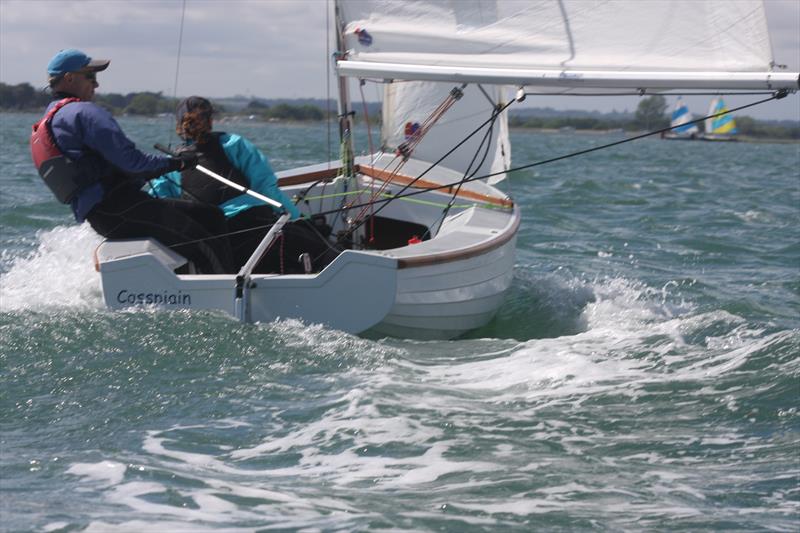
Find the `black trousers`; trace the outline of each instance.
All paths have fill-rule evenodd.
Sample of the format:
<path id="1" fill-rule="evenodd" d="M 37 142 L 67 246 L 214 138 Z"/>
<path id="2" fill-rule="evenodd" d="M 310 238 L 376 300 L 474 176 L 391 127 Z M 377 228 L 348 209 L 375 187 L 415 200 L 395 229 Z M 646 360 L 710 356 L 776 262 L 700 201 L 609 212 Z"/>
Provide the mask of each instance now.
<path id="1" fill-rule="evenodd" d="M 282 232 L 282 237 L 278 238 L 253 271 L 257 273 L 278 273 L 289 274 L 305 272 L 303 263 L 300 259 L 301 254 L 307 253 L 311 261 L 312 272 L 321 270 L 338 255 L 339 250 L 331 246 L 326 239 L 326 231 L 305 218 L 284 225 Z M 278 217 L 270 206 L 254 206 L 228 219 L 231 245 L 235 262 L 238 268 L 244 265 Z"/>
<path id="2" fill-rule="evenodd" d="M 102 236 L 112 239 L 122 239 L 151 237 L 189 259 L 200 273 L 215 274 L 234 272 L 230 246 L 226 235 L 228 230 L 224 214 L 217 206 L 190 201 L 175 199 L 156 199 L 132 186 L 121 186 L 114 189 L 90 211 L 87 219 L 94 230 Z"/>

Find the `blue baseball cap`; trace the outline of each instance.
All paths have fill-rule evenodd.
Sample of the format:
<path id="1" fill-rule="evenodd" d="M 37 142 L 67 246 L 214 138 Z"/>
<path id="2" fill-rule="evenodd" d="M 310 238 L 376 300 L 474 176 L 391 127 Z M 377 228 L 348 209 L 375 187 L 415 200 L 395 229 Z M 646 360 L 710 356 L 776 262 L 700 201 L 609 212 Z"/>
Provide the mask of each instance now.
<path id="1" fill-rule="evenodd" d="M 83 70 L 96 71 L 100 71 L 104 70 L 109 66 L 110 60 L 100 59 L 93 59 L 80 50 L 74 49 L 65 49 L 60 51 L 52 58 L 48 64 L 47 68 L 49 76 L 59 76 L 71 72 L 75 72 Z"/>

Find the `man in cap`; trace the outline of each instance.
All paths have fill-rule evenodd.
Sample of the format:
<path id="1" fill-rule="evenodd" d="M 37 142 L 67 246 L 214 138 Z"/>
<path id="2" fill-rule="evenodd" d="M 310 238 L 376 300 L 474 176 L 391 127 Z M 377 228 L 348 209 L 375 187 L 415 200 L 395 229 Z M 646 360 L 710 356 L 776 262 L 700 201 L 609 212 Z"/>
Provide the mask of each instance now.
<path id="1" fill-rule="evenodd" d="M 224 273 L 232 270 L 229 244 L 225 236 L 227 229 L 223 213 L 215 206 L 173 199 L 165 200 L 155 199 L 141 190 L 145 181 L 170 171 L 179 171 L 193 168 L 197 163 L 197 155 L 189 154 L 174 158 L 144 153 L 126 136 L 108 111 L 92 102 L 97 84 L 97 73 L 109 67 L 110 60 L 93 59 L 80 50 L 66 49 L 57 53 L 48 64 L 49 84 L 54 96 L 42 120 L 34 126 L 31 142 L 33 158 L 41 176 L 59 200 L 70 205 L 78 222 L 88 221 L 95 231 L 107 238 L 118 239 L 151 237 L 185 256 L 203 273 Z"/>

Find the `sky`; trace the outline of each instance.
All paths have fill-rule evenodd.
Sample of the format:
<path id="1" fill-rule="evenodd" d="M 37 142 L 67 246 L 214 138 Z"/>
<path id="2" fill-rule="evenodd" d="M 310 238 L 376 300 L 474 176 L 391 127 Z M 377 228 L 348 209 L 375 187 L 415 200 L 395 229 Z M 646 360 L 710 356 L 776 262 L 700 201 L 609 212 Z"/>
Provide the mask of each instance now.
<path id="1" fill-rule="evenodd" d="M 328 83 L 327 73 L 331 73 L 327 4 L 326 0 L 187 0 L 182 37 L 180 32 L 183 0 L 0 0 L 0 81 L 9 84 L 28 83 L 44 87 L 46 80 L 45 68 L 51 57 L 62 48 L 79 48 L 94 58 L 112 59 L 110 68 L 99 77 L 101 93 L 125 93 L 143 91 L 161 91 L 165 96 L 199 94 L 213 98 L 240 95 L 268 98 L 336 98 L 335 82 Z M 800 0 L 765 0 L 775 59 L 793 72 L 800 71 Z M 547 96 L 527 99 L 526 106 L 607 111 L 634 111 L 640 100 L 636 96 L 583 98 Z M 748 109 L 744 114 L 761 119 L 800 119 L 800 95 L 794 94 L 780 101 Z M 694 96 L 685 100 L 696 115 L 706 110 L 709 97 Z M 729 108 L 753 101 L 753 96 L 726 97 Z M 370 101 L 380 100 L 376 87 L 369 84 L 365 97 Z"/>

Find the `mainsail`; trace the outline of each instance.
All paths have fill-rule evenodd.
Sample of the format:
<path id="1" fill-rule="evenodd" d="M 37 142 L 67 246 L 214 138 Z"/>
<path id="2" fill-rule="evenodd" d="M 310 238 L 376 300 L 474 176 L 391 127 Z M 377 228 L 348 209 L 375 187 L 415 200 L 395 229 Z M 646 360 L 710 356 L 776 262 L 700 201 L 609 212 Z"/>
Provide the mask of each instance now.
<path id="1" fill-rule="evenodd" d="M 798 89 L 798 73 L 773 72 L 773 59 L 762 0 L 646 0 L 448 0 L 338 0 L 339 15 L 344 24 L 345 51 L 337 64 L 339 75 L 369 78 L 463 82 L 521 86 L 554 87 L 576 92 L 600 88 L 626 88 L 651 91 L 675 89 Z"/>
<path id="2" fill-rule="evenodd" d="M 713 137 L 726 136 L 730 137 L 738 132 L 736 126 L 734 118 L 729 114 L 724 114 L 720 116 L 713 116 L 722 113 L 726 113 L 727 109 L 722 98 L 720 97 L 712 100 L 709 108 L 708 115 L 710 117 L 705 120 L 705 125 L 706 135 Z"/>
<path id="3" fill-rule="evenodd" d="M 619 88 L 642 94 L 681 89 L 798 90 L 798 73 L 776 72 L 762 0 L 508 0 L 336 0 L 340 37 L 336 68 L 341 78 L 353 77 L 385 83 L 382 140 L 384 149 L 402 149 L 403 143 L 455 87 L 463 87 L 464 99 L 454 104 L 414 149 L 414 157 L 434 162 L 490 116 L 504 100 L 501 87 L 531 88 L 533 92 L 585 94 Z M 510 152 L 504 113 L 495 120 L 488 154 L 479 134 L 441 163 L 447 167 L 471 174 L 477 154 L 481 175 L 507 169 Z"/>
<path id="4" fill-rule="evenodd" d="M 700 132 L 697 124 L 688 124 L 692 119 L 688 107 L 680 96 L 677 101 L 671 117 L 671 121 L 670 125 L 674 134 L 681 136 L 690 136 L 695 135 Z"/>

